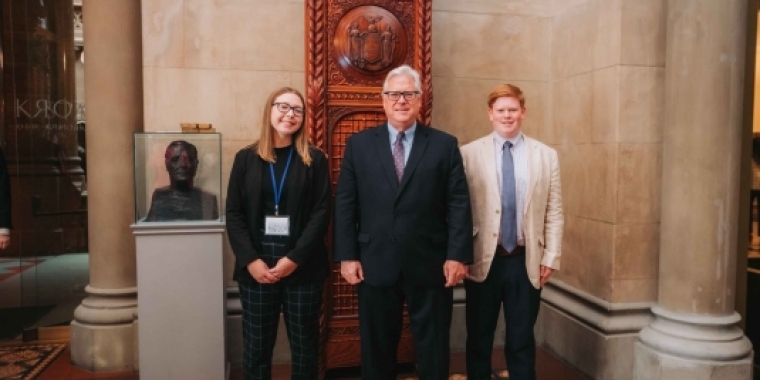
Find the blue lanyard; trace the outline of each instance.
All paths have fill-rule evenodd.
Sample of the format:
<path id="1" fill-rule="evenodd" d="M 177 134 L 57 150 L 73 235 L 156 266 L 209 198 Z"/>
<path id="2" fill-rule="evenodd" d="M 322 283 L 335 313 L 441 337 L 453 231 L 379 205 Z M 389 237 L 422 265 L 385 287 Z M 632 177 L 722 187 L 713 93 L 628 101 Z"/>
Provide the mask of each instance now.
<path id="1" fill-rule="evenodd" d="M 275 199 L 275 216 L 279 216 L 279 205 L 281 196 L 284 186 L 285 179 L 287 175 L 293 154 L 293 147 L 291 147 L 287 162 L 280 182 L 279 189 L 275 178 L 274 167 L 271 161 L 269 167 L 272 181 Z"/>

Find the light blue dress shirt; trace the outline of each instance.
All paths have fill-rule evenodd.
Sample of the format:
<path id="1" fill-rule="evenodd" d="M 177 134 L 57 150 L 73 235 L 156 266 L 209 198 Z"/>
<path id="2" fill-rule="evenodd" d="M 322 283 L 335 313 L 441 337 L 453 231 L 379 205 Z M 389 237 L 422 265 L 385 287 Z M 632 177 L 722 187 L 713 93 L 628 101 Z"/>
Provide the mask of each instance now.
<path id="1" fill-rule="evenodd" d="M 404 164 L 406 165 L 409 157 L 415 133 L 417 125 L 416 121 L 412 127 L 405 131 L 405 135 L 403 141 L 402 139 L 402 144 L 404 148 Z M 393 154 L 393 147 L 397 137 L 399 131 L 395 128 L 389 123 L 387 123 L 387 127 L 389 131 L 390 143 L 391 154 Z"/>

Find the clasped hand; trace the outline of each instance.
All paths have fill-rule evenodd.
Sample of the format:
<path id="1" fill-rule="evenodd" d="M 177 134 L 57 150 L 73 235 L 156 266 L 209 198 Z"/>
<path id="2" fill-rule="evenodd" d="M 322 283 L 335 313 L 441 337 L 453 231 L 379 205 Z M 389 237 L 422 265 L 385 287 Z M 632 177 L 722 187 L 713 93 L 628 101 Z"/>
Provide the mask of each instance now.
<path id="1" fill-rule="evenodd" d="M 248 266 L 248 271 L 257 282 L 264 284 L 270 284 L 278 282 L 281 279 L 288 276 L 293 273 L 297 267 L 297 264 L 287 257 L 281 257 L 273 268 L 269 268 L 267 264 L 263 260 L 258 259 L 252 262 Z"/>

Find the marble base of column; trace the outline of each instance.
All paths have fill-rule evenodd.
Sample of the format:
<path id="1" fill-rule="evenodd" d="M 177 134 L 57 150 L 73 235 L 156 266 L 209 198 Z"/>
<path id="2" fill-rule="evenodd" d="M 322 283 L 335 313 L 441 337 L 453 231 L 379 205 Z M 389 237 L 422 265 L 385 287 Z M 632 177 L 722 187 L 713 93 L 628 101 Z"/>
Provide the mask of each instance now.
<path id="1" fill-rule="evenodd" d="M 638 380 L 656 380 L 660 379 L 675 380 L 750 380 L 752 376 L 752 344 L 735 324 L 741 319 L 737 313 L 727 316 L 692 315 L 674 312 L 656 305 L 652 310 L 655 317 L 649 326 L 641 331 L 635 349 L 634 378 Z"/>
<path id="2" fill-rule="evenodd" d="M 135 324 L 137 309 L 137 288 L 107 289 L 101 289 L 87 286 L 85 290 L 89 295 L 74 312 L 74 320 L 71 324 L 71 359 L 74 366 L 91 371 L 137 371 L 137 365 Z"/>

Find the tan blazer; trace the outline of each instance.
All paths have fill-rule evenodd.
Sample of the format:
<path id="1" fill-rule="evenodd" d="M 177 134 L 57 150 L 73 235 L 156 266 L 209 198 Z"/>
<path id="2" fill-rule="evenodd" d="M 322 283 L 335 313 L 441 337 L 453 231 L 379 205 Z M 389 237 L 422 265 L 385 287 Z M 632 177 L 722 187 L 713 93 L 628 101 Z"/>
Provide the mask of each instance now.
<path id="1" fill-rule="evenodd" d="M 524 212 L 524 231 L 526 250 L 526 268 L 532 284 L 535 288 L 540 288 L 540 265 L 545 265 L 556 270 L 560 269 L 561 246 L 564 222 L 562 209 L 560 175 L 557 153 L 554 149 L 524 135 L 525 140 L 529 179 Z M 493 133 L 465 145 L 461 148 L 470 195 L 473 216 L 474 260 L 469 270 L 469 279 L 479 282 L 485 281 L 491 265 L 499 237 L 501 205 L 500 188 L 497 179 Z"/>

